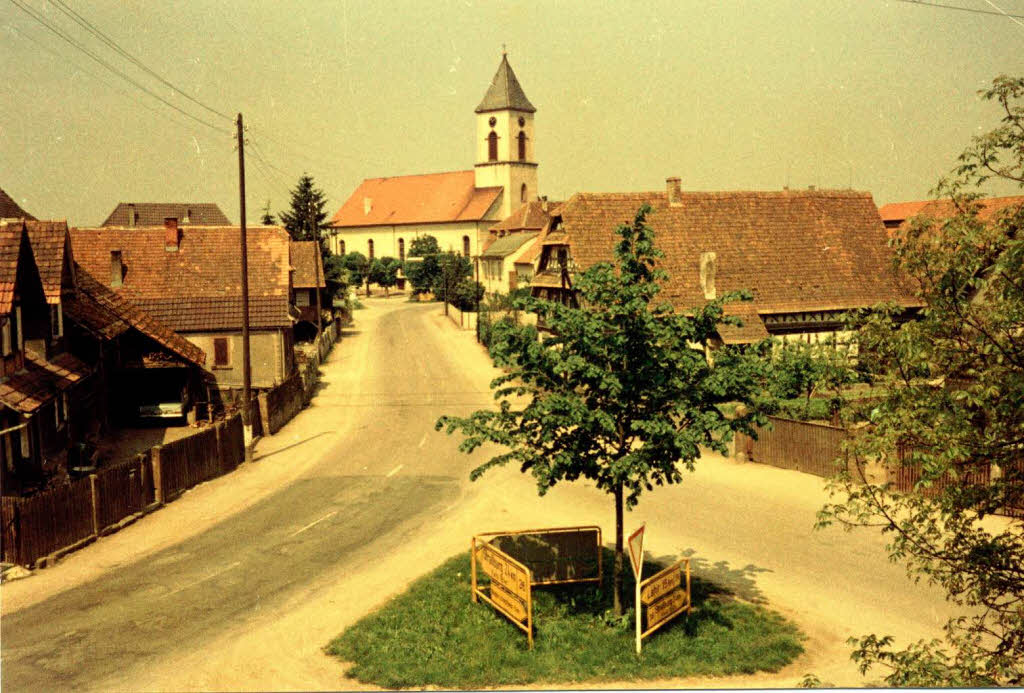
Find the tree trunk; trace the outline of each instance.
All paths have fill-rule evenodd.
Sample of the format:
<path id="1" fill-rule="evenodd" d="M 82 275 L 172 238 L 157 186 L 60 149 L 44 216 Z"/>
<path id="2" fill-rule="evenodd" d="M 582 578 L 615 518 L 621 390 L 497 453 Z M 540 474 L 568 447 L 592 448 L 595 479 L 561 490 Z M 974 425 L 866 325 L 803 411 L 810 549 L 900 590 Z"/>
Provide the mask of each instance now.
<path id="1" fill-rule="evenodd" d="M 616 537 L 613 582 L 615 616 L 623 615 L 623 577 L 624 563 L 623 540 L 623 486 L 620 481 L 615 488 Z"/>

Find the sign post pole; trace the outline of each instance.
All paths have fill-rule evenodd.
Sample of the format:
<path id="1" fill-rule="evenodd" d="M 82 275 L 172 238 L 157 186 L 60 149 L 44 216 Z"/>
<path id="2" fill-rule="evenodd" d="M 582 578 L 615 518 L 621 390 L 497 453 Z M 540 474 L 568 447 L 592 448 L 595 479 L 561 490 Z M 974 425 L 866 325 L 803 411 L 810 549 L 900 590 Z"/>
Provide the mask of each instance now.
<path id="1" fill-rule="evenodd" d="M 642 622 L 641 583 L 643 556 L 643 548 L 645 523 L 629 537 L 628 542 L 631 563 L 633 568 L 635 579 L 635 609 L 636 639 L 636 653 L 640 656 L 642 645 Z"/>

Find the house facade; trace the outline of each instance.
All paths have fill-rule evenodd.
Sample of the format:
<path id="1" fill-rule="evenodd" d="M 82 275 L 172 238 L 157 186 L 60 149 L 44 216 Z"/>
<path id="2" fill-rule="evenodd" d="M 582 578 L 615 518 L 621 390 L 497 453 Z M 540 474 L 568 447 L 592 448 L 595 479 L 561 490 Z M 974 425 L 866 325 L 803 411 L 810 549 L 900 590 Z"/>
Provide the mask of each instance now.
<path id="1" fill-rule="evenodd" d="M 643 203 L 653 207 L 646 221 L 655 232 L 655 244 L 666 254 L 659 264 L 669 275 L 661 295 L 683 313 L 733 290 L 750 290 L 754 300 L 727 304 L 726 313 L 739 317 L 743 327 L 721 325 L 720 343 L 751 343 L 767 337 L 814 342 L 843 337 L 843 313 L 890 300 L 912 311 L 919 305 L 893 270 L 885 229 L 870 193 L 843 190 L 682 192 L 679 178 L 668 178 L 665 192 L 577 194 L 567 200 L 539 239 L 541 258 L 531 288 L 535 296 L 573 302 L 573 275 L 598 262 L 613 262 L 617 226 L 632 219 Z"/>
<path id="2" fill-rule="evenodd" d="M 488 229 L 488 237 L 479 258 L 479 279 L 488 293 L 509 293 L 520 288 L 528 288 L 535 273 L 540 247 L 537 240 L 562 203 L 543 200 L 535 200 L 522 204 L 507 217 Z"/>
<path id="3" fill-rule="evenodd" d="M 78 262 L 98 281 L 202 350 L 211 384 L 222 394 L 243 388 L 240 229 L 236 227 L 180 227 L 173 218 L 160 227 L 72 229 L 71 236 Z M 295 369 L 293 326 L 298 315 L 291 305 L 290 236 L 280 227 L 256 227 L 248 229 L 248 261 L 250 352 L 252 387 L 266 390 L 288 379 Z"/>
<path id="4" fill-rule="evenodd" d="M 295 327 L 296 339 L 311 339 L 315 337 L 318 323 L 317 318 L 318 294 L 320 295 L 321 318 L 325 321 L 329 319 L 330 308 L 323 294 L 327 286 L 321 255 L 316 241 L 290 241 L 289 246 L 291 270 L 292 303 L 298 312 L 298 321 Z"/>
<path id="5" fill-rule="evenodd" d="M 497 71 L 483 99 L 475 110 L 476 121 L 474 131 L 476 161 L 473 169 L 429 174 L 366 179 L 352 194 L 330 221 L 330 249 L 336 254 L 359 252 L 370 259 L 388 256 L 404 260 L 414 239 L 424 235 L 435 236 L 442 250 L 460 253 L 467 257 L 478 257 L 488 239 L 488 228 L 505 218 L 519 205 L 537 197 L 537 163 L 534 144 L 534 117 L 536 110 L 526 97 L 504 54 Z"/>

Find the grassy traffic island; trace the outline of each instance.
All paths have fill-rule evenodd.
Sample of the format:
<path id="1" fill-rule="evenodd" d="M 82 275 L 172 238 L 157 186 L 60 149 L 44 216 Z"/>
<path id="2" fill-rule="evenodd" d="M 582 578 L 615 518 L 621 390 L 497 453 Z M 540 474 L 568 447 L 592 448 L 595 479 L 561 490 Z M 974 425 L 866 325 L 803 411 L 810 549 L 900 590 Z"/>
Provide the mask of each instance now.
<path id="1" fill-rule="evenodd" d="M 692 585 L 693 609 L 645 640 L 641 658 L 635 656 L 632 608 L 633 582 L 630 574 L 625 587 L 630 614 L 618 619 L 613 615 L 611 571 L 606 569 L 603 584 L 534 588 L 535 648 L 528 651 L 525 634 L 486 604 L 470 602 L 470 564 L 468 555 L 458 555 L 411 585 L 407 591 L 352 626 L 326 646 L 326 652 L 352 664 L 346 676 L 387 688 L 436 687 L 466 689 L 500 686 L 656 679 L 691 676 L 721 676 L 778 671 L 803 652 L 801 631 L 778 614 L 739 600 L 723 589 L 694 577 Z M 661 566 L 646 562 L 643 574 L 652 576 Z M 612 553 L 605 550 L 605 566 L 612 566 Z"/>

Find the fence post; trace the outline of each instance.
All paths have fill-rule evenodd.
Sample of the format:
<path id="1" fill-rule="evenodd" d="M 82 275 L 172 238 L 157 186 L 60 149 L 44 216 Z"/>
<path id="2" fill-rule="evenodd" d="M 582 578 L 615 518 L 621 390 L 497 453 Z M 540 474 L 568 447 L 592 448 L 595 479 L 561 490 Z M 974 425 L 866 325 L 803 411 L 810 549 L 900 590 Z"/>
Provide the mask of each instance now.
<path id="1" fill-rule="evenodd" d="M 224 424 L 222 422 L 218 422 L 214 427 L 216 444 L 216 452 L 218 460 L 218 472 L 220 476 L 227 473 L 225 456 L 224 452 L 223 433 Z"/>
<path id="2" fill-rule="evenodd" d="M 159 505 L 164 505 L 164 493 L 161 454 L 160 456 L 161 446 L 154 446 L 151 450 L 151 461 L 153 476 L 155 502 Z"/>
<path id="3" fill-rule="evenodd" d="M 100 532 L 99 521 L 99 500 L 98 477 L 94 474 L 90 474 L 91 499 L 92 513 L 93 534 L 98 537 Z"/>

